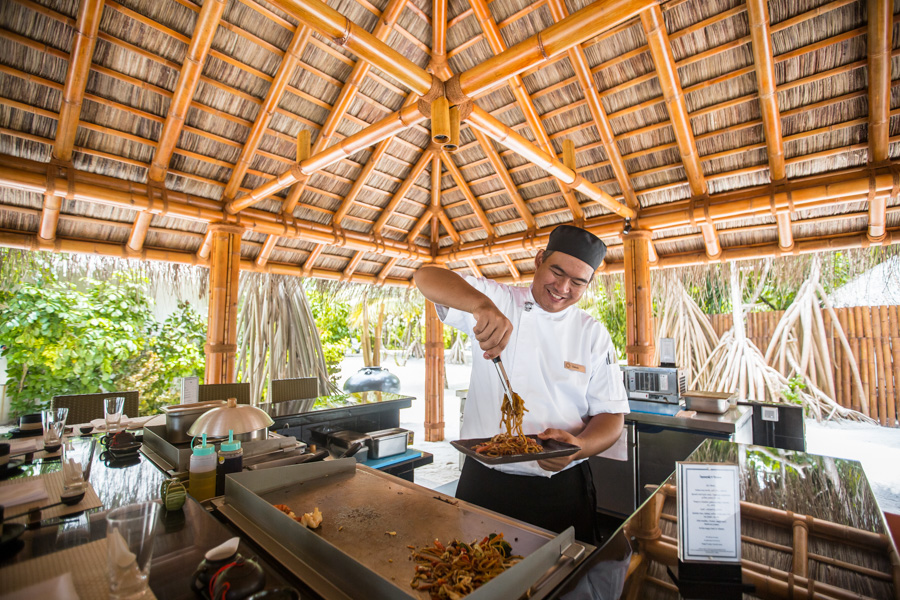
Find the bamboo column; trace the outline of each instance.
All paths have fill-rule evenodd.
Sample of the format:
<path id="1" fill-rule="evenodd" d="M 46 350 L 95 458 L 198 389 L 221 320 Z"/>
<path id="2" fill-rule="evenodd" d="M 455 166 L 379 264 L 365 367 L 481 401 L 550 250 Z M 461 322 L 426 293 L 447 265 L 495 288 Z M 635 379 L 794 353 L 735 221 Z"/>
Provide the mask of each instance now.
<path id="1" fill-rule="evenodd" d="M 896 425 L 896 420 L 897 416 L 895 394 L 896 389 L 893 374 L 891 348 L 891 332 L 890 330 L 889 311 L 887 306 L 880 306 L 878 316 L 881 326 L 881 341 L 883 358 L 883 374 L 886 392 L 886 417 L 887 425 L 893 427 Z"/>
<path id="2" fill-rule="evenodd" d="M 426 300 L 426 341 L 425 345 L 426 361 L 426 410 L 424 427 L 425 431 L 425 441 L 434 442 L 444 440 L 444 384 L 444 358 L 443 325 L 439 318 L 434 304 Z"/>
<path id="3" fill-rule="evenodd" d="M 71 161 L 86 85 L 104 6 L 103 0 L 83 0 L 80 4 L 66 77 L 53 152 L 55 160 L 64 163 Z M 39 239 L 44 242 L 51 242 L 55 239 L 62 199 L 53 195 L 45 195 L 39 228 Z"/>
<path id="4" fill-rule="evenodd" d="M 644 230 L 634 230 L 630 233 L 623 235 L 625 263 L 627 358 L 629 365 L 646 366 L 657 366 L 651 364 L 655 350 L 654 334 L 652 324 L 652 299 L 649 261 L 651 238 L 651 232 Z"/>
<path id="5" fill-rule="evenodd" d="M 243 227 L 221 223 L 211 223 L 208 228 L 212 231 L 212 247 L 210 257 L 209 290 L 209 312 L 207 342 L 205 346 L 206 358 L 205 384 L 230 383 L 235 382 L 235 355 L 237 347 L 237 314 L 241 235 L 243 231 Z"/>
<path id="6" fill-rule="evenodd" d="M 895 396 L 895 417 L 900 419 L 900 307 L 891 305 L 888 309 L 891 334 L 892 361 Z"/>

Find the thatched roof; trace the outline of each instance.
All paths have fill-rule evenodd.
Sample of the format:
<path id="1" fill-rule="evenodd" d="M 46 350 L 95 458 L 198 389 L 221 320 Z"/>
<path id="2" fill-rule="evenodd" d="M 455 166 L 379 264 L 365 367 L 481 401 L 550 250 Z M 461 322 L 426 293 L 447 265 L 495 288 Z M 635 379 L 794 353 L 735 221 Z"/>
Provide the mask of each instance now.
<path id="1" fill-rule="evenodd" d="M 605 270 L 621 271 L 623 215 L 652 230 L 658 267 L 900 242 L 900 202 L 894 164 L 900 132 L 900 87 L 892 84 L 900 46 L 896 1 L 868 16 L 866 1 L 778 0 L 614 0 L 606 13 L 582 13 L 562 23 L 581 21 L 580 44 L 568 49 L 569 24 L 561 41 L 545 31 L 567 15 L 596 7 L 585 0 L 435 0 L 333 0 L 328 4 L 355 24 L 345 40 L 320 24 L 312 31 L 298 18 L 320 9 L 319 0 L 70 0 L 8 0 L 0 3 L 0 245 L 205 264 L 208 259 L 207 226 L 220 221 L 242 224 L 242 268 L 333 279 L 405 285 L 417 267 L 430 261 L 512 282 L 528 278 L 535 249 L 557 223 L 577 222 L 595 231 L 611 246 Z M 460 76 L 461 89 L 478 108 L 462 122 L 457 151 L 434 145 L 421 83 Z M 465 79 L 476 67 L 518 43 L 544 54 L 513 75 L 512 60 L 489 64 L 487 84 L 466 88 Z M 359 45 L 377 37 L 397 53 L 362 71 Z M 297 136 L 305 130 L 311 135 L 313 159 L 347 145 L 324 164 L 297 163 Z M 400 112 L 388 135 L 359 140 L 351 136 Z M 574 143 L 577 176 L 560 162 L 565 139 Z M 259 187 L 287 172 L 295 178 L 273 193 Z M 549 143 L 552 174 L 532 160 Z M 530 153 L 507 148 L 515 133 L 531 143 Z"/>

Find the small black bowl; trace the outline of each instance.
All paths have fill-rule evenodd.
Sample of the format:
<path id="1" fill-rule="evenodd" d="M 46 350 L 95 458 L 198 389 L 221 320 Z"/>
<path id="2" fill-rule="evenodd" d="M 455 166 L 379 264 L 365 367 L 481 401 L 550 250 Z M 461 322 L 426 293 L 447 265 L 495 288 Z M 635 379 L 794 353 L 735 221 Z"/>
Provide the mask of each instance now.
<path id="1" fill-rule="evenodd" d="M 43 449 L 47 453 L 54 453 L 60 450 L 61 446 L 61 442 L 56 444 L 49 445 L 45 445 Z"/>
<path id="2" fill-rule="evenodd" d="M 87 424 L 89 425 L 83 425 L 80 427 L 80 431 L 82 435 L 86 435 L 91 433 L 94 429 L 93 425 Z"/>

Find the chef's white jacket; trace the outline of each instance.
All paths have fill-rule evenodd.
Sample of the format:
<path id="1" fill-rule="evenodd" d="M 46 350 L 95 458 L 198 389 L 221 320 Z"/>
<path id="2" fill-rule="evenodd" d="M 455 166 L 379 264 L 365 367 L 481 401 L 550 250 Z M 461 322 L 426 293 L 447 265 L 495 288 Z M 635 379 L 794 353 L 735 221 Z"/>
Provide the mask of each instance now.
<path id="1" fill-rule="evenodd" d="M 535 301 L 530 288 L 506 286 L 487 279 L 466 276 L 465 280 L 492 300 L 513 325 L 511 338 L 501 357 L 513 389 L 524 401 L 526 410 L 523 420 L 523 432 L 531 436 L 552 427 L 578 434 L 589 418 L 600 413 L 629 413 L 627 395 L 611 338 L 603 325 L 575 305 L 556 313 L 545 312 Z M 473 365 L 461 431 L 461 439 L 486 438 L 503 432 L 501 420 L 502 385 L 492 361 L 483 358 L 483 353 L 473 336 Z M 439 316 L 443 322 L 472 336 L 476 322 L 471 313 L 437 305 Z M 550 477 L 553 473 L 540 468 L 535 460 L 492 467 L 507 473 Z M 574 461 L 567 468 L 571 467 L 581 461 Z"/>

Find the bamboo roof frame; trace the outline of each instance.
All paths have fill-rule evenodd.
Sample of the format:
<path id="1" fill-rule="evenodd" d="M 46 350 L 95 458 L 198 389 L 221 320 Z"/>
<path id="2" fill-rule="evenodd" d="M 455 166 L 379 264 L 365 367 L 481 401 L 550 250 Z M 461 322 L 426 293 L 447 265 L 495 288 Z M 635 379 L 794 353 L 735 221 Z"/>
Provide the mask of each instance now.
<path id="1" fill-rule="evenodd" d="M 792 0 L 781 0 L 777 23 L 769 22 L 769 7 L 757 0 L 713 10 L 674 30 L 668 16 L 696 3 L 631 0 L 575 5 L 556 0 L 501 6 L 474 0 L 468 9 L 398 0 L 377 5 L 361 0 L 353 20 L 317 0 L 278 0 L 272 9 L 253 0 L 221 0 L 215 23 L 186 30 L 134 2 L 81 2 L 76 16 L 56 4 L 11 0 L 9 10 L 33 13 L 74 32 L 71 53 L 2 22 L 0 42 L 64 62 L 79 75 L 60 82 L 35 69 L 0 60 L 0 138 L 53 149 L 55 163 L 0 156 L 0 188 L 41 194 L 40 216 L 0 199 L 0 218 L 21 219 L 24 226 L 0 225 L 12 245 L 70 251 L 95 241 L 104 252 L 137 257 L 167 256 L 202 265 L 208 260 L 208 237 L 188 223 L 238 222 L 245 230 L 242 267 L 388 285 L 407 285 L 416 266 L 430 262 L 512 281 L 528 281 L 526 256 L 534 254 L 556 222 L 576 222 L 602 235 L 615 247 L 626 218 L 651 231 L 668 252 L 650 251 L 655 268 L 842 246 L 897 243 L 894 174 L 889 126 L 900 110 L 891 108 L 891 61 L 898 56 L 893 33 L 900 18 L 879 1 L 867 0 L 870 19 L 784 49 L 774 38 L 821 17 L 856 9 L 862 0 L 826 0 L 807 11 L 784 11 Z M 446 94 L 453 104 L 469 102 L 455 153 L 412 140 L 427 132 L 428 112 L 417 99 Z M 802 57 L 860 41 L 866 34 L 867 56 L 784 79 L 778 70 Z M 849 87 L 808 104 L 779 106 L 786 92 L 856 75 L 866 69 L 868 90 Z M 101 19 L 122 18 L 187 48 L 183 58 L 137 45 Z M 104 97 L 88 74 L 169 102 L 165 118 L 144 106 Z M 179 73 L 173 88 L 98 58 L 101 49 Z M 834 220 L 797 217 L 797 210 L 827 211 L 861 202 L 868 207 L 867 227 L 862 233 Z M 847 110 L 865 96 L 869 110 L 821 126 L 780 130 L 809 112 Z M 699 79 L 688 70 L 743 49 L 750 50 L 749 64 Z M 144 171 L 145 185 L 87 173 L 84 161 Z M 685 40 L 738 20 L 737 34 L 692 52 L 684 49 Z M 10 82 L 49 90 L 63 98 L 55 112 L 52 102 L 29 104 L 16 96 Z M 268 63 L 229 52 L 219 38 L 227 34 L 272 56 Z M 261 94 L 230 84 L 208 68 L 210 61 L 263 85 Z M 754 76 L 756 86 L 697 105 L 697 94 L 745 81 Z M 299 161 L 286 147 L 294 144 L 298 128 L 315 136 L 312 155 Z M 249 13 L 290 34 L 280 42 L 246 25 Z M 639 29 L 634 46 L 598 58 L 597 49 Z M 703 119 L 749 109 L 756 100 L 760 116 L 705 125 Z M 10 114 L 57 124 L 55 137 L 9 120 Z M 815 222 L 825 227 L 821 240 L 794 238 L 794 225 Z M 95 116 L 99 104 L 142 127 L 117 127 Z M 558 160 L 563 140 L 576 140 L 577 165 L 573 170 Z M 168 0 L 202 20 L 215 3 Z M 451 65 L 479 51 L 479 44 L 495 54 L 455 73 Z M 650 58 L 654 68 L 615 80 L 610 74 Z M 544 21 L 540 33 L 512 36 L 509 32 L 531 18 Z M 336 91 L 331 95 L 309 92 L 298 72 Z M 723 247 L 716 232 L 724 228 L 738 233 L 741 245 Z M 857 153 L 868 166 L 822 167 Z M 188 142 L 187 138 L 234 152 L 231 159 Z M 661 86 L 662 97 L 646 94 L 622 101 L 650 84 Z M 133 209 L 127 236 L 90 233 L 121 229 Z M 111 220 L 96 209 L 72 213 L 73 205 L 105 206 Z M 216 122 L 248 132 L 236 138 L 211 124 Z M 730 222 L 750 218 L 772 220 L 735 229 Z M 536 85 L 537 79 L 562 66 L 558 80 Z M 741 156 L 761 152 L 767 164 L 741 162 Z M 205 188 L 222 195 L 210 198 L 178 190 Z M 339 256 L 345 265 L 339 269 L 316 267 L 316 259 L 332 264 Z M 663 234 L 678 227 L 695 231 L 674 239 Z M 314 58 L 323 55 L 345 70 L 344 75 Z M 166 247 L 167 230 L 182 237 L 178 246 Z M 604 268 L 613 273 L 622 265 L 612 256 Z M 222 110 L 224 100 L 253 109 Z M 730 136 L 746 142 L 712 148 Z M 462 39 L 457 32 L 476 23 L 478 29 Z M 288 108 L 297 101 L 320 115 Z M 113 140 L 125 153 L 93 140 Z M 830 136 L 851 143 L 822 144 Z M 798 178 L 800 167 L 819 174 Z M 570 103 L 555 98 L 562 94 L 576 94 Z M 797 154 L 798 143 L 814 150 Z M 485 158 L 467 153 L 478 146 Z M 535 177 L 534 165 L 549 174 Z"/>

